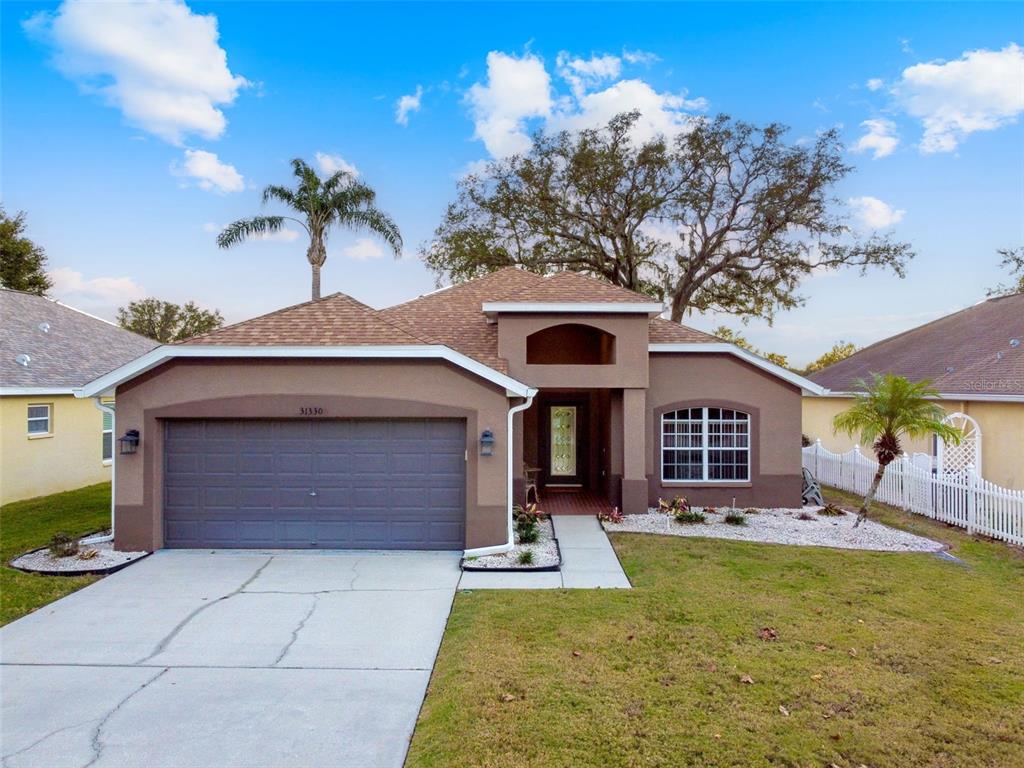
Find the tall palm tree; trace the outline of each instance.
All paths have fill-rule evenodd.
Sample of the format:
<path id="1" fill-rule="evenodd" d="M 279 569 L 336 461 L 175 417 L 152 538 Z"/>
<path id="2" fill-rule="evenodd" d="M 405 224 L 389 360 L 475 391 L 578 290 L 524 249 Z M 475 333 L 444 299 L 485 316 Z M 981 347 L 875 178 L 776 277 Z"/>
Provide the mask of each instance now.
<path id="1" fill-rule="evenodd" d="M 376 194 L 372 188 L 356 180 L 353 174 L 339 170 L 323 180 L 304 160 L 294 159 L 292 163 L 293 173 L 298 182 L 294 188 L 271 184 L 262 191 L 263 204 L 273 200 L 285 204 L 300 216 L 262 215 L 236 221 L 227 226 L 217 237 L 217 244 L 222 248 L 228 248 L 241 243 L 250 237 L 269 234 L 279 231 L 287 221 L 297 222 L 310 236 L 307 256 L 312 272 L 312 299 L 320 299 L 320 277 L 321 269 L 326 260 L 326 241 L 330 229 L 335 226 L 351 230 L 364 230 L 377 234 L 390 246 L 396 256 L 401 252 L 402 240 L 398 227 L 388 215 L 374 206 Z"/>
<path id="2" fill-rule="evenodd" d="M 929 381 L 912 382 L 902 376 L 873 374 L 871 384 L 859 379 L 855 386 L 859 391 L 852 406 L 834 417 L 833 424 L 835 431 L 851 435 L 859 433 L 862 444 L 871 444 L 878 462 L 878 469 L 860 508 L 854 527 L 858 526 L 867 516 L 888 465 L 902 454 L 901 438 L 924 438 L 933 433 L 940 439 L 958 444 L 962 438 L 960 430 L 942 422 L 946 412 L 934 401 L 938 394 Z"/>

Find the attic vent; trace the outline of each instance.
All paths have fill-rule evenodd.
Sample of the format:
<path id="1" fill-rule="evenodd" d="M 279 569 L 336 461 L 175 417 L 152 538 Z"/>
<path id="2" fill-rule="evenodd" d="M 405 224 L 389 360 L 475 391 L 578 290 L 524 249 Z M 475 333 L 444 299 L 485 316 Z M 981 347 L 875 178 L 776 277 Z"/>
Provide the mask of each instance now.
<path id="1" fill-rule="evenodd" d="M 1003 356 L 1003 352 L 1001 351 L 997 351 L 997 356 L 996 354 L 997 360 L 1002 360 Z"/>
<path id="2" fill-rule="evenodd" d="M 1012 348 L 1016 348 L 1020 346 L 1021 342 L 1020 339 L 1016 338 L 1011 338 L 1010 341 L 1010 345 Z"/>
<path id="3" fill-rule="evenodd" d="M 15 361 L 18 364 L 24 367 L 28 367 L 30 360 L 29 355 L 23 353 L 16 356 Z"/>
<path id="4" fill-rule="evenodd" d="M 947 374 L 948 373 L 952 373 L 954 371 L 954 367 L 952 366 L 947 366 L 945 370 Z"/>
<path id="5" fill-rule="evenodd" d="M 45 322 L 40 322 L 37 328 L 44 333 L 48 333 L 51 327 L 49 323 Z"/>

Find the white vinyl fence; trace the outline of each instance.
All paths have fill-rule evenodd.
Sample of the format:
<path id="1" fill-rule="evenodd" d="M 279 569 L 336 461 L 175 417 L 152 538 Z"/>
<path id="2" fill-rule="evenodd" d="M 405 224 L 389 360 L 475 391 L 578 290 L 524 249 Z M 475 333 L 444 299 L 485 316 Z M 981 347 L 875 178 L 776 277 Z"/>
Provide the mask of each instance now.
<path id="1" fill-rule="evenodd" d="M 879 501 L 976 532 L 1024 546 L 1024 491 L 1005 489 L 978 476 L 972 467 L 957 472 L 937 473 L 932 471 L 931 462 L 922 462 L 918 456 L 912 458 L 905 454 L 887 467 L 876 497 Z M 866 493 L 878 468 L 875 461 L 863 455 L 857 447 L 844 454 L 836 454 L 824 448 L 819 440 L 802 450 L 803 466 L 809 470 L 820 483 L 860 494 Z"/>

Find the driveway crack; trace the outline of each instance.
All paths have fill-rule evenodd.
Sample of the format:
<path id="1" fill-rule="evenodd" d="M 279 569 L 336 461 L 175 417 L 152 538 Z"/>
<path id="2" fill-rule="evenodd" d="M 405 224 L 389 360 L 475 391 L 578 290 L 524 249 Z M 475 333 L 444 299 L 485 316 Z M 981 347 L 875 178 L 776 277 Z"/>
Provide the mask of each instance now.
<path id="1" fill-rule="evenodd" d="M 313 614 L 318 606 L 319 598 L 317 594 L 312 593 L 313 600 L 309 610 L 301 620 L 291 634 L 291 638 L 282 650 L 271 666 L 276 666 L 284 659 L 296 641 L 299 634 Z"/>
<path id="2" fill-rule="evenodd" d="M 169 671 L 169 667 L 162 670 L 135 689 L 117 703 L 99 722 L 93 732 L 91 743 L 93 758 L 82 767 L 87 768 L 93 765 L 101 758 L 105 746 L 102 740 L 102 732 L 104 727 L 113 716 L 134 697 Z"/>
<path id="3" fill-rule="evenodd" d="M 6 768 L 9 766 L 10 759 L 30 751 L 57 734 L 83 726 L 96 721 L 97 717 L 84 721 L 61 727 L 47 733 L 35 741 L 20 749 L 10 753 L 5 754 L 2 758 L 2 765 Z"/>
<path id="4" fill-rule="evenodd" d="M 134 664 L 138 665 L 143 664 L 163 652 L 180 632 L 193 620 L 200 614 L 211 607 L 221 602 L 229 599 L 244 591 L 246 587 L 253 583 L 274 558 L 270 556 L 256 571 L 237 588 L 231 592 L 196 608 L 180 621 L 156 646 L 152 652 Z"/>

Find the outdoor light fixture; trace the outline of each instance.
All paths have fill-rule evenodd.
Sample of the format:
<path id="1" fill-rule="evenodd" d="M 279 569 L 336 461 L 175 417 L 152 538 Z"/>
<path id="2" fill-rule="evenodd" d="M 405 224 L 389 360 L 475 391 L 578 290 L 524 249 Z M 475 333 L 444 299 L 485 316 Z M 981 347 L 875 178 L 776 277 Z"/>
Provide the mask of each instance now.
<path id="1" fill-rule="evenodd" d="M 119 452 L 122 455 L 136 454 L 140 439 L 140 434 L 138 430 L 133 429 L 127 431 L 123 437 L 118 438 Z"/>
<path id="2" fill-rule="evenodd" d="M 488 429 L 483 431 L 480 438 L 480 454 L 483 456 L 492 456 L 494 449 L 495 439 L 492 431 Z"/>

